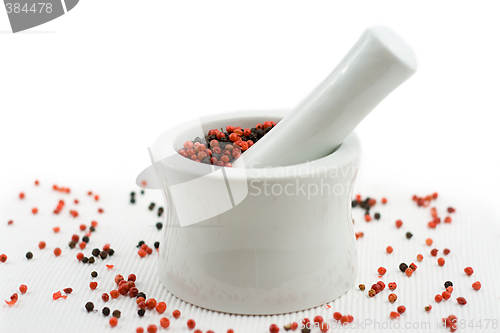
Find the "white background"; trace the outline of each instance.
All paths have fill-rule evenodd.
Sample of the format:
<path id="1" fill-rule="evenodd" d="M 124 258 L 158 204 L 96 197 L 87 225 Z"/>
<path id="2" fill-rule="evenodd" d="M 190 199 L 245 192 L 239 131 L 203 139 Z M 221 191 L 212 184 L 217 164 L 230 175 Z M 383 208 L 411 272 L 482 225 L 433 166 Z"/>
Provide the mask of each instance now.
<path id="1" fill-rule="evenodd" d="M 36 178 L 65 185 L 134 188 L 135 176 L 150 163 L 146 148 L 163 131 L 183 120 L 217 112 L 293 108 L 332 70 L 367 27 L 380 24 L 393 28 L 412 46 L 417 55 L 419 67 L 417 73 L 380 104 L 356 129 L 363 142 L 363 163 L 359 179 L 393 189 L 411 184 L 422 195 L 437 190 L 462 199 L 463 205 L 470 205 L 470 221 L 475 224 L 474 211 L 498 226 L 498 210 L 494 208 L 500 183 L 499 133 L 500 21 L 498 17 L 500 6 L 497 1 L 193 1 L 104 1 L 82 0 L 71 12 L 53 21 L 25 32 L 12 35 L 6 13 L 0 10 L 0 158 L 1 210 L 9 204 L 8 197 Z"/>

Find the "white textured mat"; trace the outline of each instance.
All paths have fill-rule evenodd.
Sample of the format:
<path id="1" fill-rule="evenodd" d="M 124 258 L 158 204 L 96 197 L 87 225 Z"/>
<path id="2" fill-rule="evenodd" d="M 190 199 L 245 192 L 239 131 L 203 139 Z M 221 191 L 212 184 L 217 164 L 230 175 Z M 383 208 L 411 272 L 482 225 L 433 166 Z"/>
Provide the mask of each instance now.
<path id="1" fill-rule="evenodd" d="M 356 287 L 331 304 L 331 309 L 320 307 L 302 312 L 276 316 L 244 316 L 216 313 L 187 304 L 168 293 L 158 281 L 155 254 L 142 259 L 137 254 L 136 245 L 141 239 L 151 246 L 162 238 L 162 232 L 156 229 L 157 215 L 147 209 L 151 201 L 163 206 L 160 192 L 148 191 L 142 196 L 132 183 L 119 185 L 82 183 L 75 179 L 74 184 L 58 184 L 71 187 L 71 194 L 61 194 L 51 189 L 54 179 L 42 179 L 39 187 L 34 186 L 31 179 L 5 180 L 0 196 L 0 254 L 7 253 L 8 261 L 0 264 L 0 297 L 7 300 L 24 283 L 29 289 L 14 306 L 0 305 L 0 333 L 37 332 L 134 332 L 137 327 L 157 324 L 165 314 L 171 321 L 169 332 L 189 332 L 185 322 L 190 318 L 196 321 L 198 330 L 225 333 L 230 327 L 236 332 L 269 332 L 270 323 L 277 323 L 284 333 L 283 324 L 320 315 L 333 324 L 332 314 L 336 311 L 354 316 L 355 322 L 346 331 L 366 332 L 377 331 L 444 331 L 440 324 L 443 317 L 453 314 L 458 317 L 459 332 L 500 332 L 500 293 L 498 283 L 500 272 L 498 262 L 500 234 L 493 206 L 489 206 L 479 197 L 469 195 L 465 189 L 430 183 L 396 175 L 385 175 L 381 172 L 368 175 L 361 172 L 356 186 L 363 196 L 375 197 L 379 202 L 371 211 L 381 213 L 381 220 L 365 223 L 361 209 L 354 209 L 355 231 L 364 231 L 364 236 L 357 241 L 360 260 L 360 273 L 355 285 L 362 283 L 368 287 L 363 293 Z M 130 272 L 138 275 L 137 286 L 149 296 L 166 302 L 168 307 L 163 316 L 149 310 L 143 318 L 137 315 L 137 305 L 127 296 L 104 303 L 100 295 L 115 288 L 113 278 L 118 272 L 126 277 Z M 99 259 L 92 265 L 85 265 L 75 260 L 80 248 L 71 250 L 67 244 L 74 233 L 84 236 L 78 227 L 82 223 L 89 225 L 93 219 L 100 223 L 83 253 L 89 256 L 92 249 L 110 243 L 117 254 L 103 261 Z M 428 229 L 427 222 L 431 220 L 429 208 L 418 208 L 411 200 L 412 194 L 425 195 L 439 191 L 439 197 L 431 206 L 436 206 L 442 219 L 446 216 L 446 208 L 451 205 L 457 209 L 451 224 L 442 223 L 435 229 Z M 397 283 L 398 300 L 393 305 L 387 301 L 388 287 L 374 298 L 366 297 L 368 288 L 379 280 Z M 433 297 L 444 290 L 443 283 L 448 280 L 454 281 L 454 291 L 450 300 L 437 304 Z M 105 305 L 122 313 L 117 326 L 113 329 L 100 311 Z M 400 262 L 417 263 L 418 269 L 410 279 L 398 270 Z M 52 300 L 52 293 L 70 286 L 75 291 L 66 299 Z M 399 320 L 391 320 L 388 315 L 400 305 L 405 305 L 407 310 Z M 67 203 L 59 216 L 52 213 L 60 198 Z M 83 305 L 92 300 L 99 312 L 87 313 Z M 387 272 L 381 280 L 376 274 L 379 266 L 387 267 Z M 136 205 L 129 204 L 129 193 L 136 189 Z M 481 291 L 473 291 L 471 284 L 478 279 L 482 284 Z M 460 296 L 466 297 L 468 303 L 464 306 L 457 305 L 456 298 Z M 462 270 L 471 265 L 476 272 L 467 277 Z M 176 321 L 170 313 L 176 308 L 183 314 Z M 93 190 L 101 199 L 97 202 L 85 193 Z M 441 256 L 446 259 L 445 267 L 438 267 L 436 259 Z M 77 209 L 80 215 L 74 219 L 68 212 L 71 207 Z M 96 290 L 89 290 L 89 283 L 95 280 L 100 284 Z M 394 224 L 397 219 L 403 219 L 403 227 L 397 230 Z M 53 253 L 55 247 L 62 248 L 62 255 L 56 258 Z M 439 250 L 438 257 L 430 257 L 430 251 L 433 247 Z M 37 249 L 40 240 L 46 241 L 47 247 L 43 250 Z M 427 237 L 433 238 L 434 244 L 430 247 L 424 244 Z M 383 195 L 390 201 L 384 207 L 379 203 Z M 395 249 L 391 255 L 384 251 L 389 244 Z M 93 280 L 89 273 L 95 269 L 100 275 Z M 29 261 L 24 257 L 29 250 L 35 257 Z M 21 190 L 27 195 L 23 201 L 17 197 Z M 38 215 L 31 214 L 31 207 L 39 207 Z M 424 312 L 424 305 L 432 304 L 431 312 Z M 415 235 L 409 241 L 405 236 L 409 230 Z M 420 252 L 425 259 L 420 263 L 415 259 Z M 51 229 L 58 225 L 62 230 L 56 234 Z M 442 252 L 445 247 L 452 252 L 445 257 Z M 100 206 L 106 211 L 102 215 L 96 211 Z M 114 264 L 114 269 L 108 270 L 105 264 Z M 75 197 L 81 201 L 77 206 L 72 202 Z M 6 225 L 12 218 L 14 225 Z M 345 330 L 338 328 L 329 331 Z"/>

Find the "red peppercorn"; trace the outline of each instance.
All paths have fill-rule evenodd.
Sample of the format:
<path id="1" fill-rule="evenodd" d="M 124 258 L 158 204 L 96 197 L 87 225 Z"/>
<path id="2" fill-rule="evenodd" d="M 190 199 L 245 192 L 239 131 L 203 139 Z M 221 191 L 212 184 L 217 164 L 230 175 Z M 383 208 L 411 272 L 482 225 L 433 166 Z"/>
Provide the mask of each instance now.
<path id="1" fill-rule="evenodd" d="M 477 281 L 472 284 L 472 288 L 475 290 L 480 290 L 481 288 L 481 283 L 478 281 Z"/>
<path id="2" fill-rule="evenodd" d="M 322 316 L 318 316 L 314 317 L 313 321 L 315 322 L 313 323 L 322 323 L 324 320 Z"/>
<path id="3" fill-rule="evenodd" d="M 110 296 L 114 299 L 118 298 L 120 294 L 118 291 L 119 290 L 114 290 L 110 291 Z"/>
<path id="4" fill-rule="evenodd" d="M 371 287 L 371 289 L 375 291 L 376 295 L 377 294 L 381 291 L 381 289 L 380 285 L 376 284 L 373 284 Z"/>
<path id="5" fill-rule="evenodd" d="M 465 273 L 470 276 L 471 275 L 474 273 L 474 269 L 473 271 L 472 267 L 466 267 L 464 270 Z"/>
<path id="6" fill-rule="evenodd" d="M 417 257 L 417 259 L 420 263 L 423 259 L 423 255 L 422 254 L 418 254 Z"/>
<path id="7" fill-rule="evenodd" d="M 426 240 L 426 244 L 429 246 L 431 246 L 433 244 L 433 240 L 431 238 L 427 238 Z"/>
<path id="8" fill-rule="evenodd" d="M 432 307 L 429 303 L 429 305 L 425 307 L 425 311 L 429 312 L 432 308 Z"/>
<path id="9" fill-rule="evenodd" d="M 342 315 L 340 312 L 336 312 L 333 314 L 333 318 L 338 321 L 339 320 L 341 319 Z"/>
<path id="10" fill-rule="evenodd" d="M 399 314 L 403 314 L 406 310 L 405 306 L 401 305 L 402 306 L 398 306 L 397 310 Z"/>
<path id="11" fill-rule="evenodd" d="M 413 270 L 412 269 L 408 267 L 407 269 L 406 267 L 405 274 L 409 277 L 411 277 L 413 273 Z"/>
<path id="12" fill-rule="evenodd" d="M 458 304 L 463 305 L 467 304 L 467 302 L 465 298 L 463 297 L 458 297 L 457 300 Z"/>
<path id="13" fill-rule="evenodd" d="M 387 203 L 387 199 L 385 197 L 381 199 L 382 204 L 386 204 Z"/>
<path id="14" fill-rule="evenodd" d="M 366 222 L 370 222 L 371 220 L 371 216 L 369 214 L 365 214 L 365 216 L 364 217 Z"/>
<path id="15" fill-rule="evenodd" d="M 441 302 L 443 298 L 441 294 L 437 294 L 434 299 L 436 299 L 434 300 L 438 303 Z"/>
<path id="16" fill-rule="evenodd" d="M 179 310 L 174 310 L 172 313 L 173 317 L 176 319 L 178 319 L 180 317 L 181 313 Z"/>
<path id="17" fill-rule="evenodd" d="M 164 328 L 168 328 L 170 324 L 170 322 L 168 318 L 164 317 L 160 319 L 160 326 Z"/>
<path id="18" fill-rule="evenodd" d="M 403 222 L 401 220 L 397 220 L 395 223 L 396 227 L 399 228 L 402 226 Z"/>
<path id="19" fill-rule="evenodd" d="M 98 201 L 99 199 L 99 195 L 95 195 L 94 198 L 95 201 Z"/>
<path id="20" fill-rule="evenodd" d="M 146 305 L 145 301 L 142 301 L 138 303 L 138 307 L 141 309 L 146 309 L 147 305 Z"/>
<path id="21" fill-rule="evenodd" d="M 379 286 L 381 291 L 385 289 L 385 283 L 382 281 L 378 281 L 377 283 Z"/>
<path id="22" fill-rule="evenodd" d="M 82 241 L 82 242 L 79 243 L 80 250 L 81 248 L 82 250 L 85 249 L 87 243 Z"/>
<path id="23" fill-rule="evenodd" d="M 234 333 L 234 330 L 233 329 L 229 329 L 228 328 L 227 333 Z"/>
<path id="24" fill-rule="evenodd" d="M 150 249 L 149 246 L 146 250 L 147 255 L 148 254 L 152 254 L 153 251 L 151 247 Z"/>
<path id="25" fill-rule="evenodd" d="M 390 313 L 390 318 L 392 319 L 396 319 L 400 317 L 400 314 L 398 312 L 394 312 L 394 311 Z"/>
<path id="26" fill-rule="evenodd" d="M 46 243 L 44 241 L 40 241 L 39 244 L 39 249 L 44 249 L 46 247 Z"/>
<path id="27" fill-rule="evenodd" d="M 67 294 L 71 294 L 73 290 L 73 289 L 69 287 L 62 290 Z"/>
<path id="28" fill-rule="evenodd" d="M 20 284 L 19 290 L 22 294 L 26 293 L 28 288 L 27 287 L 26 285 L 22 284 L 21 286 Z"/>
<path id="29" fill-rule="evenodd" d="M 90 282 L 89 286 L 91 290 L 92 289 L 93 290 L 97 288 L 98 284 L 97 282 Z"/>
<path id="30" fill-rule="evenodd" d="M 273 126 L 271 121 L 265 121 L 262 125 L 263 128 L 265 129 L 269 127 L 272 127 Z"/>
<path id="31" fill-rule="evenodd" d="M 22 199 L 26 196 L 25 195 L 22 191 L 19 195 L 20 199 Z"/>
<path id="32" fill-rule="evenodd" d="M 383 276 L 386 272 L 386 268 L 382 267 L 379 267 L 378 270 L 378 274 Z"/>
<path id="33" fill-rule="evenodd" d="M 447 216 L 446 218 L 445 216 L 444 222 L 447 223 L 451 223 L 452 221 L 451 217 Z"/>
<path id="34" fill-rule="evenodd" d="M 144 333 L 144 329 L 142 327 L 138 327 L 136 330 L 136 333 Z"/>
<path id="35" fill-rule="evenodd" d="M 291 325 L 291 329 L 294 330 L 296 330 L 298 327 L 298 323 L 297 322 L 293 322 Z"/>
<path id="36" fill-rule="evenodd" d="M 138 253 L 140 257 L 146 257 L 147 253 L 145 250 L 141 249 L 139 249 Z"/>
<path id="37" fill-rule="evenodd" d="M 129 281 L 131 281 L 135 282 L 136 280 L 136 275 L 132 273 L 131 275 L 130 273 L 127 280 Z"/>
<path id="38" fill-rule="evenodd" d="M 106 293 L 103 293 L 101 297 L 104 302 L 110 301 L 109 300 L 110 296 Z"/>
<path id="39" fill-rule="evenodd" d="M 394 303 L 397 299 L 397 295 L 393 293 L 391 293 L 390 295 L 389 293 L 388 299 L 390 303 Z"/>
<path id="40" fill-rule="evenodd" d="M 386 248 L 386 252 L 390 254 L 391 252 L 392 254 L 393 250 L 392 246 L 389 246 Z"/>
<path id="41" fill-rule="evenodd" d="M 456 211 L 456 209 L 451 207 L 448 207 L 447 210 L 449 213 L 452 213 Z"/>
<path id="42" fill-rule="evenodd" d="M 445 289 L 449 292 L 452 293 L 453 291 L 453 287 L 451 286 L 449 286 Z"/>
<path id="43" fill-rule="evenodd" d="M 159 302 L 156 306 L 156 311 L 160 314 L 164 313 L 166 311 L 167 307 L 166 303 L 164 302 Z"/>
<path id="44" fill-rule="evenodd" d="M 226 128 L 226 132 L 231 133 L 235 130 L 234 126 L 227 126 Z"/>
<path id="45" fill-rule="evenodd" d="M 112 317 L 109 321 L 109 324 L 113 327 L 115 327 L 118 323 L 118 319 L 116 317 Z"/>
<path id="46" fill-rule="evenodd" d="M 388 287 L 391 291 L 396 289 L 397 288 L 397 284 L 394 282 L 392 282 L 388 284 Z"/>
<path id="47" fill-rule="evenodd" d="M 442 294 L 442 298 L 445 300 L 447 300 L 451 297 L 451 293 L 448 291 L 444 291 Z"/>
<path id="48" fill-rule="evenodd" d="M 62 251 L 61 250 L 60 248 L 56 248 L 55 250 L 54 248 L 54 254 L 56 257 L 60 256 Z"/>
<path id="49" fill-rule="evenodd" d="M 437 256 L 438 250 L 436 249 L 432 249 L 434 250 L 431 250 L 430 254 L 433 256 Z"/>
<path id="50" fill-rule="evenodd" d="M 38 213 L 38 209 L 35 207 L 36 208 L 32 208 L 32 212 L 33 214 L 37 214 Z"/>
<path id="51" fill-rule="evenodd" d="M 450 250 L 446 248 L 443 250 L 444 255 L 448 255 L 450 252 Z"/>
<path id="52" fill-rule="evenodd" d="M 189 319 L 187 322 L 187 325 L 189 329 L 193 329 L 194 328 L 196 324 L 194 320 L 193 319 Z"/>
<path id="53" fill-rule="evenodd" d="M 241 154 L 241 150 L 237 148 L 233 148 L 232 152 L 231 153 L 233 157 L 233 158 L 237 159 Z"/>
<path id="54" fill-rule="evenodd" d="M 238 140 L 238 134 L 234 133 L 231 133 L 229 136 L 229 140 L 233 142 Z"/>
<path id="55" fill-rule="evenodd" d="M 157 301 L 153 298 L 151 298 L 147 300 L 146 303 L 147 306 L 150 310 L 155 308 L 157 305 Z"/>
<path id="56" fill-rule="evenodd" d="M 444 266 L 445 262 L 444 258 L 439 258 L 437 261 L 439 265 L 440 266 Z"/>
<path id="57" fill-rule="evenodd" d="M 279 327 L 275 324 L 271 324 L 269 329 L 270 333 L 278 333 L 279 331 Z"/>
<path id="58" fill-rule="evenodd" d="M 4 254 L 3 254 L 1 255 L 0 256 L 0 262 L 6 262 L 7 258 L 8 257 Z"/>

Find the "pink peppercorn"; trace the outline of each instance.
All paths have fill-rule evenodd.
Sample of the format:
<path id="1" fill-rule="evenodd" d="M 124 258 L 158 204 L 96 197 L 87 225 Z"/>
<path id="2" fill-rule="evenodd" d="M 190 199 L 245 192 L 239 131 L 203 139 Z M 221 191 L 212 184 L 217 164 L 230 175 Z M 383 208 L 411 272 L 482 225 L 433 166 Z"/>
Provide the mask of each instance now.
<path id="1" fill-rule="evenodd" d="M 433 306 L 429 305 L 425 307 L 425 311 L 429 312 L 432 308 L 432 307 Z"/>
<path id="2" fill-rule="evenodd" d="M 136 333 L 144 333 L 144 329 L 142 327 L 138 327 L 136 330 Z"/>
<path id="3" fill-rule="evenodd" d="M 396 319 L 400 317 L 400 314 L 398 312 L 394 312 L 394 311 L 390 313 L 390 318 L 392 319 Z"/>
<path id="4" fill-rule="evenodd" d="M 390 254 L 391 252 L 392 254 L 393 250 L 392 246 L 389 246 L 386 248 L 386 252 Z"/>
<path id="5" fill-rule="evenodd" d="M 474 269 L 473 271 L 472 267 L 466 267 L 464 270 L 465 273 L 470 276 L 471 275 L 474 273 Z"/>
<path id="6" fill-rule="evenodd" d="M 399 314 L 403 314 L 406 310 L 406 307 L 402 305 L 400 306 L 398 306 L 397 310 Z"/>
<path id="7" fill-rule="evenodd" d="M 156 333 L 157 331 L 157 326 L 155 325 L 149 325 L 147 328 L 148 333 Z"/>
<path id="8" fill-rule="evenodd" d="M 438 303 L 442 301 L 443 298 L 441 294 L 437 294 L 435 297 L 435 301 Z"/>
<path id="9" fill-rule="evenodd" d="M 439 258 L 437 262 L 438 262 L 439 266 L 444 266 L 445 262 L 444 258 Z"/>
<path id="10" fill-rule="evenodd" d="M 472 288 L 475 290 L 480 290 L 481 288 L 481 283 L 478 281 L 477 281 L 472 284 Z"/>
<path id="11" fill-rule="evenodd" d="M 338 321 L 339 320 L 341 319 L 342 315 L 340 312 L 336 312 L 333 314 L 333 318 Z"/>
<path id="12" fill-rule="evenodd" d="M 397 284 L 394 282 L 392 282 L 388 284 L 388 286 L 391 291 L 396 289 L 397 288 Z"/>
<path id="13" fill-rule="evenodd" d="M 417 257 L 417 259 L 420 263 L 423 259 L 423 255 L 422 254 L 418 254 Z"/>
<path id="14" fill-rule="evenodd" d="M 91 287 L 89 288 L 93 290 L 97 288 L 98 284 L 97 282 L 90 282 L 89 286 Z"/>
<path id="15" fill-rule="evenodd" d="M 0 262 L 6 262 L 7 258 L 8 257 L 4 254 L 1 254 L 0 257 Z"/>
<path id="16" fill-rule="evenodd" d="M 406 267 L 405 274 L 409 277 L 411 277 L 412 273 L 413 275 L 413 271 L 412 269 L 408 267 L 407 269 Z"/>
<path id="17" fill-rule="evenodd" d="M 178 319 L 180 317 L 181 313 L 179 310 L 174 310 L 172 313 L 173 317 L 176 319 Z"/>
<path id="18" fill-rule="evenodd" d="M 106 293 L 103 293 L 101 297 L 104 302 L 110 301 L 109 300 L 110 296 Z"/>
<path id="19" fill-rule="evenodd" d="M 463 305 L 467 304 L 467 302 L 465 298 L 463 297 L 458 297 L 457 300 L 458 304 Z"/>
<path id="20" fill-rule="evenodd" d="M 385 283 L 382 281 L 378 281 L 377 283 L 380 287 L 380 289 L 381 291 L 385 289 Z"/>
<path id="21" fill-rule="evenodd" d="M 445 300 L 446 300 L 450 299 L 451 295 L 452 294 L 448 291 L 444 291 L 442 294 L 442 298 Z"/>
<path id="22" fill-rule="evenodd" d="M 270 333 L 278 333 L 279 331 L 279 327 L 275 324 L 271 324 L 269 328 Z"/>
<path id="23" fill-rule="evenodd" d="M 397 220 L 395 223 L 396 227 L 399 228 L 403 225 L 403 222 L 401 220 Z"/>
<path id="24" fill-rule="evenodd" d="M 444 220 L 445 223 L 451 223 L 452 221 L 451 217 L 447 216 Z"/>
<path id="25" fill-rule="evenodd" d="M 426 244 L 429 246 L 431 246 L 433 244 L 433 240 L 431 238 L 427 238 L 426 240 Z"/>
<path id="26" fill-rule="evenodd" d="M 377 269 L 379 270 L 378 271 L 379 275 L 384 275 L 386 272 L 386 268 L 382 267 L 381 267 Z"/>
<path id="27" fill-rule="evenodd" d="M 434 250 L 431 250 L 430 254 L 433 256 L 437 256 L 438 252 L 438 250 L 436 249 L 432 249 Z"/>
<path id="28" fill-rule="evenodd" d="M 448 255 L 450 252 L 450 250 L 446 248 L 443 250 L 444 255 Z"/>
<path id="29" fill-rule="evenodd" d="M 389 293 L 388 299 L 390 303 L 394 303 L 397 299 L 397 295 L 393 293 L 391 293 L 390 295 Z"/>
<path id="30" fill-rule="evenodd" d="M 376 284 L 374 284 L 371 287 L 371 289 L 373 289 L 377 295 L 381 290 L 381 289 L 380 285 Z"/>
<path id="31" fill-rule="evenodd" d="M 189 319 L 187 322 L 187 325 L 189 329 L 193 329 L 194 328 L 196 323 L 195 322 L 193 319 Z"/>

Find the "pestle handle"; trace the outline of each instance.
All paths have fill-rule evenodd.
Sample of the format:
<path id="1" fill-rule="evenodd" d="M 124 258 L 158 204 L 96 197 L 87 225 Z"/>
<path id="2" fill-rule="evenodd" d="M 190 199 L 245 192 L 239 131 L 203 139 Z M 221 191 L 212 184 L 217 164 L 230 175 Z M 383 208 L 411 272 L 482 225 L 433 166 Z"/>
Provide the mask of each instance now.
<path id="1" fill-rule="evenodd" d="M 326 156 L 334 151 L 364 118 L 391 92 L 413 74 L 416 70 L 416 60 L 412 50 L 403 40 L 390 29 L 383 27 L 374 27 L 367 30 L 328 77 L 268 133 L 244 154 L 244 167 L 263 167 L 284 166 L 302 163 Z M 237 160 L 234 166 L 238 167 L 242 165 Z"/>

